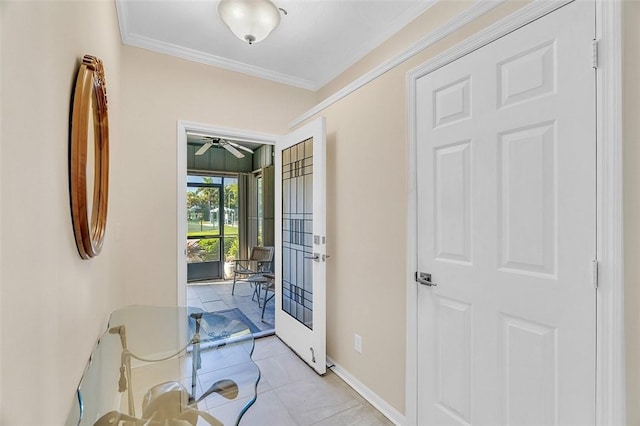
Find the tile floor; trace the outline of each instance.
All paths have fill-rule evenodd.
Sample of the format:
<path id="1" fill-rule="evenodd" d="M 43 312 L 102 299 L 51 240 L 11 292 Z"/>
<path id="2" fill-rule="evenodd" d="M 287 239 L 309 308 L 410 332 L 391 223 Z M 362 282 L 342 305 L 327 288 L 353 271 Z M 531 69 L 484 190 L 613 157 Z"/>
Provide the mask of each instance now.
<path id="1" fill-rule="evenodd" d="M 243 408 L 255 394 L 255 382 L 259 375 L 256 401 L 248 409 L 240 421 L 239 426 L 385 426 L 393 424 L 329 369 L 325 376 L 319 376 L 274 335 L 255 340 L 255 346 L 251 360 L 249 356 L 251 346 L 250 342 L 229 345 L 220 350 L 202 351 L 201 356 L 202 364 L 197 377 L 196 394 L 201 395 L 215 383 L 220 383 L 221 379 L 232 379 L 237 393 L 231 397 L 225 397 L 220 394 L 212 394 L 197 403 L 197 409 L 215 418 L 215 420 L 200 415 L 197 420 L 197 426 L 215 425 L 219 422 L 226 426 L 232 426 Z M 157 409 L 172 401 L 169 395 L 161 402 L 149 403 L 146 397 L 148 390 L 160 387 L 178 377 L 186 390 L 191 390 L 191 354 L 161 362 L 136 366 L 132 369 L 130 389 L 136 413 L 145 413 L 145 404 L 153 405 Z M 120 394 L 119 412 L 128 412 L 128 402 L 129 393 Z"/>
<path id="2" fill-rule="evenodd" d="M 253 293 L 253 289 L 248 282 L 243 281 L 236 283 L 235 294 L 231 295 L 232 289 L 232 282 L 228 281 L 220 281 L 218 282 L 206 282 L 195 284 L 189 284 L 187 287 L 187 302 L 188 306 L 197 307 L 209 312 L 213 312 L 226 309 L 237 308 L 241 310 L 261 331 L 267 333 L 274 329 L 275 319 L 274 306 L 275 300 L 271 299 L 267 304 L 265 311 L 264 319 L 261 318 L 262 312 L 262 308 L 258 306 L 257 302 L 252 299 Z"/>
<path id="3" fill-rule="evenodd" d="M 240 426 L 377 426 L 393 424 L 334 373 L 330 369 L 325 376 L 319 376 L 293 353 L 290 349 L 275 336 L 257 338 L 252 358 L 260 370 L 261 378 L 259 383 L 257 400 L 249 409 L 240 422 Z M 217 283 L 204 283 L 188 286 L 188 304 L 209 311 L 221 310 L 237 307 L 263 331 L 268 332 L 274 328 L 274 299 L 268 302 L 263 322 L 261 318 L 261 309 L 252 299 L 253 289 L 245 282 L 236 284 L 235 295 L 231 296 L 231 282 L 219 282 Z M 226 409 L 235 410 L 234 403 L 230 402 L 225 406 L 216 406 L 214 410 L 222 414 Z"/>
<path id="4" fill-rule="evenodd" d="M 256 402 L 249 409 L 240 422 L 240 426 L 305 426 L 309 425 L 326 426 L 343 426 L 350 425 L 371 426 L 394 425 L 329 369 L 325 376 L 319 376 L 312 370 L 275 336 L 256 339 L 253 359 L 260 369 L 261 377 L 258 387 L 258 396 Z"/>

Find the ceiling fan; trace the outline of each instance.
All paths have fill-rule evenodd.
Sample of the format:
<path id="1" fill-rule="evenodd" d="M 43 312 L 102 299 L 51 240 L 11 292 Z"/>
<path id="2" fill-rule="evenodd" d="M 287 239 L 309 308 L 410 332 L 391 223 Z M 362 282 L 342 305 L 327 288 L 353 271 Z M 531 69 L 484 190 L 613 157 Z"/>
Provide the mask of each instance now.
<path id="1" fill-rule="evenodd" d="M 200 137 L 203 138 L 200 140 L 206 141 L 195 153 L 195 155 L 202 155 L 206 153 L 212 146 L 216 145 L 222 147 L 233 155 L 238 158 L 243 158 L 246 156 L 239 150 L 242 150 L 253 154 L 253 150 L 239 144 L 220 138 L 198 133 L 187 132 L 188 135 Z"/>

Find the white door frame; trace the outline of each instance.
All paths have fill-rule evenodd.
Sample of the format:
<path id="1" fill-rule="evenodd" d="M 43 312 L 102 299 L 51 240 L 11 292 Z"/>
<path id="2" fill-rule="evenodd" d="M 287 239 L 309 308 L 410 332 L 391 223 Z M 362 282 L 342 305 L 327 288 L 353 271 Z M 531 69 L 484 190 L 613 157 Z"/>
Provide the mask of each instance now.
<path id="1" fill-rule="evenodd" d="M 187 175 L 187 131 L 202 133 L 208 133 L 220 137 L 235 140 L 270 145 L 274 145 L 281 136 L 272 134 L 255 132 L 180 120 L 177 123 L 176 171 L 177 183 L 176 210 L 177 225 L 176 243 L 177 275 L 176 279 L 177 287 L 177 306 L 186 306 L 187 302 L 186 286 L 187 282 L 187 265 L 185 240 L 187 232 L 186 199 Z"/>
<path id="2" fill-rule="evenodd" d="M 596 0 L 596 32 L 599 43 L 597 82 L 597 227 L 599 271 L 600 284 L 597 295 L 597 334 L 596 425 L 625 425 L 624 306 L 622 196 L 622 159 L 621 12 L 621 0 Z M 533 1 L 510 15 L 407 73 L 408 127 L 408 179 L 406 301 L 407 310 L 406 339 L 406 390 L 405 417 L 407 425 L 416 425 L 418 401 L 417 384 L 417 320 L 418 316 L 417 287 L 414 275 L 417 270 L 417 193 L 416 83 L 419 78 L 570 2 L 569 0 Z"/>

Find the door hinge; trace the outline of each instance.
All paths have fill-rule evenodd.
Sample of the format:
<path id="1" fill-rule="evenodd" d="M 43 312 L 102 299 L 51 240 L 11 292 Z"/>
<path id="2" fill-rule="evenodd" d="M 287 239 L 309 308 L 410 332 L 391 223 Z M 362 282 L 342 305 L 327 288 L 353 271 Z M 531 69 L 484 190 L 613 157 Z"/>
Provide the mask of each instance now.
<path id="1" fill-rule="evenodd" d="M 592 284 L 595 289 L 597 289 L 599 285 L 598 260 L 592 260 Z"/>
<path id="2" fill-rule="evenodd" d="M 594 69 L 598 69 L 599 63 L 599 41 L 593 38 L 592 43 L 592 68 Z"/>

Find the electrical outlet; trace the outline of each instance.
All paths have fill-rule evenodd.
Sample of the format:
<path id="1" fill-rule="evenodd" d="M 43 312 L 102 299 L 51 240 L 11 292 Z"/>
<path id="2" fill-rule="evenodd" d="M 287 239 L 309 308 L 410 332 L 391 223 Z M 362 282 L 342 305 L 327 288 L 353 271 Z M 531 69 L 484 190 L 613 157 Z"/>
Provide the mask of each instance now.
<path id="1" fill-rule="evenodd" d="M 357 352 L 362 353 L 362 339 L 360 335 L 354 333 L 354 348 Z"/>

